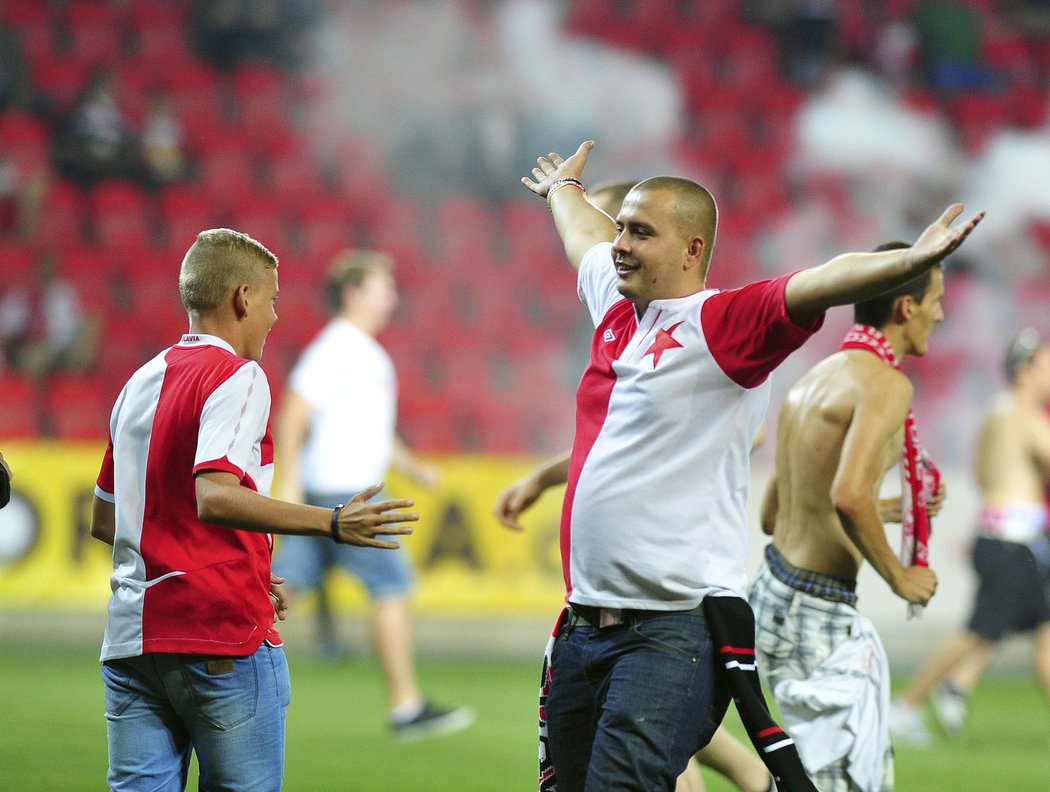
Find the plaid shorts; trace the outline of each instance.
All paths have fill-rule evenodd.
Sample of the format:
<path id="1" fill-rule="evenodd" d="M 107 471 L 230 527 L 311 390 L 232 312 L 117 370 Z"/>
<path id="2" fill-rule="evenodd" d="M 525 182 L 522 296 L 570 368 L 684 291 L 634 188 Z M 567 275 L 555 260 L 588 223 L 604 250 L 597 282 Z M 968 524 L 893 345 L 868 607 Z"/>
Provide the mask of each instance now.
<path id="1" fill-rule="evenodd" d="M 764 682 L 774 693 L 778 682 L 791 679 L 808 679 L 836 648 L 849 638 L 856 610 L 845 601 L 851 595 L 855 604 L 856 596 L 845 581 L 793 567 L 770 544 L 767 549 L 767 562 L 762 564 L 749 590 L 749 600 L 756 616 L 756 651 L 759 670 Z M 822 792 L 861 792 L 848 776 L 844 759 L 811 775 L 814 785 Z M 793 579 L 808 579 L 809 584 L 828 589 L 834 599 L 818 596 L 791 585 L 772 572 L 774 567 L 782 574 L 785 569 L 799 572 Z M 889 747 L 883 759 L 882 778 L 878 790 L 866 790 L 862 792 L 892 792 L 894 784 L 893 751 Z M 770 549 L 775 553 L 773 566 L 769 565 Z"/>

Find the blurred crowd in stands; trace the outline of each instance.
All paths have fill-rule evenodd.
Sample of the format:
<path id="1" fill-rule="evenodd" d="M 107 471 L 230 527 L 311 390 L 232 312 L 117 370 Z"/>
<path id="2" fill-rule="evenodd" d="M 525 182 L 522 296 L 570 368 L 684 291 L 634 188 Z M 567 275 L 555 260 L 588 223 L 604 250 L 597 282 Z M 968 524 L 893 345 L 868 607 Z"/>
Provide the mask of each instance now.
<path id="1" fill-rule="evenodd" d="M 101 438 L 115 393 L 127 374 L 184 330 L 174 278 L 196 231 L 225 224 L 254 235 L 282 258 L 281 316 L 263 360 L 277 396 L 290 363 L 323 321 L 321 276 L 333 252 L 348 246 L 373 246 L 395 256 L 403 299 L 399 316 L 383 339 L 399 367 L 404 435 L 419 449 L 541 453 L 562 448 L 572 432 L 572 394 L 590 335 L 545 209 L 517 185 L 537 154 L 596 137 L 595 177 L 632 178 L 670 171 L 704 181 L 719 199 L 722 218 L 709 285 L 725 288 L 914 233 L 949 199 L 989 210 L 988 220 L 949 271 L 946 323 L 934 336 L 931 354 L 914 366 L 920 419 L 935 453 L 965 464 L 970 442 L 956 430 L 998 384 L 1002 346 L 1020 324 L 1044 324 L 1050 290 L 1050 0 L 645 0 L 447 0 L 210 0 L 0 0 L 0 437 Z M 845 313 L 779 373 L 778 389 L 837 344 Z"/>

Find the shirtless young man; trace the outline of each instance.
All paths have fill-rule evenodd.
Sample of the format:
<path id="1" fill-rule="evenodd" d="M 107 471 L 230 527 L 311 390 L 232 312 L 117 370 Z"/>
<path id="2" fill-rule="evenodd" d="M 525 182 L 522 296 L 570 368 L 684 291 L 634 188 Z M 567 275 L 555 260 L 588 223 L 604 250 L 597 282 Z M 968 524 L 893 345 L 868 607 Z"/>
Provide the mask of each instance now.
<path id="1" fill-rule="evenodd" d="M 762 528 L 774 537 L 749 594 L 757 623 L 757 662 L 815 785 L 823 792 L 893 789 L 893 767 L 888 725 L 889 677 L 882 646 L 870 623 L 856 611 L 855 581 L 860 567 L 866 560 L 898 596 L 910 603 L 926 604 L 938 585 L 935 573 L 924 564 L 902 564 L 887 539 L 882 521 L 902 512 L 900 503 L 880 502 L 878 493 L 885 472 L 902 461 L 902 449 L 912 448 L 911 461 L 926 488 L 908 499 L 936 511 L 945 495 L 931 466 L 926 476 L 916 442 L 904 443 L 914 388 L 896 366 L 907 355 L 924 355 L 933 326 L 942 319 L 943 271 L 939 264 L 919 279 L 855 307 L 855 324 L 842 349 L 816 365 L 789 391 L 779 417 L 775 469 L 762 506 Z M 846 727 L 847 709 L 853 701 L 866 708 L 858 720 L 862 731 L 853 738 Z M 928 519 L 905 505 L 909 523 Z M 906 243 L 889 243 L 876 250 L 907 248 Z"/>
<path id="2" fill-rule="evenodd" d="M 962 728 L 965 717 L 965 698 L 975 685 L 999 642 L 1012 633 L 1034 631 L 1034 666 L 1050 704 L 1050 540 L 1045 489 L 1050 485 L 1050 417 L 1046 414 L 1050 396 L 1050 347 L 1033 328 L 1021 331 L 1011 343 L 1004 362 L 1009 389 L 994 398 L 981 427 L 976 452 L 976 477 L 983 504 L 977 519 L 977 537 L 973 547 L 973 563 L 979 579 L 972 615 L 965 629 L 945 641 L 928 660 L 894 705 L 892 723 L 895 739 L 918 746 L 929 740 L 919 708 L 928 696 L 935 697 L 935 711 L 949 734 Z M 946 678 L 947 690 L 936 688 Z"/>

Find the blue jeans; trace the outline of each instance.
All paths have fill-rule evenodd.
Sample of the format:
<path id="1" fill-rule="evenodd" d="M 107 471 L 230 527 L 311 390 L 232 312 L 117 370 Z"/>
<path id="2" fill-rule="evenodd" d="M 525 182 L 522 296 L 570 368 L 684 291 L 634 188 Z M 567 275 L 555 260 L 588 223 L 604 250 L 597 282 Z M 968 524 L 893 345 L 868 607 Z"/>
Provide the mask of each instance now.
<path id="1" fill-rule="evenodd" d="M 714 668 L 711 638 L 702 613 L 673 613 L 636 617 L 625 614 L 623 624 L 600 629 L 568 620 L 559 633 L 552 652 L 550 692 L 546 702 L 549 748 L 559 792 L 603 792 L 674 789 L 677 777 L 684 770 L 690 757 L 710 740 L 728 705 L 728 690 Z"/>
<path id="2" fill-rule="evenodd" d="M 149 654 L 103 662 L 110 766 L 107 780 L 112 790 L 154 790 L 161 792 L 185 790 L 191 750 L 197 752 L 201 791 L 252 792 L 281 789 L 284 760 L 285 712 L 290 700 L 290 679 L 283 649 L 264 644 L 251 656 L 234 658 L 185 654 Z"/>

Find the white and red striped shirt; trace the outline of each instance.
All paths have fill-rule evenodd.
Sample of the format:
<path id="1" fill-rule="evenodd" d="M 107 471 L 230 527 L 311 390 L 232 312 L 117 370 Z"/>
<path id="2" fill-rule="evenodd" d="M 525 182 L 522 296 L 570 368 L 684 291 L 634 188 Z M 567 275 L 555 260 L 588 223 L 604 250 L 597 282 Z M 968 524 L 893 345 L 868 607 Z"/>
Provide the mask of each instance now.
<path id="1" fill-rule="evenodd" d="M 236 356 L 231 346 L 218 337 L 185 334 L 180 342 L 141 367 L 125 385 L 112 411 L 109 443 L 94 491 L 99 498 L 115 504 L 116 525 L 108 621 L 100 659 L 105 660 L 151 653 L 191 653 L 244 656 L 253 653 L 265 639 L 277 646 L 281 641 L 273 626 L 274 609 L 269 596 L 272 535 L 203 523 L 197 516 L 194 476 L 201 471 L 226 471 L 239 477 L 242 486 L 269 495 L 273 474 L 273 445 L 269 422 L 270 394 L 268 382 L 258 363 Z"/>
<path id="2" fill-rule="evenodd" d="M 590 360 L 577 391 L 577 425 L 562 516 L 561 543 L 567 601 L 597 607 L 674 610 L 696 607 L 705 595 L 719 590 L 743 595 L 746 579 L 746 503 L 749 480 L 749 450 L 769 404 L 769 373 L 821 326 L 823 319 L 801 329 L 787 315 L 783 291 L 790 275 L 728 291 L 707 290 L 682 298 L 654 300 L 639 320 L 632 303 L 619 294 L 608 242 L 591 248 L 580 264 L 579 293 L 596 326 Z"/>

